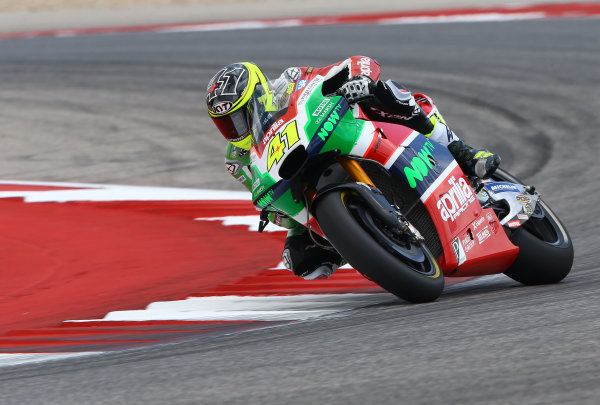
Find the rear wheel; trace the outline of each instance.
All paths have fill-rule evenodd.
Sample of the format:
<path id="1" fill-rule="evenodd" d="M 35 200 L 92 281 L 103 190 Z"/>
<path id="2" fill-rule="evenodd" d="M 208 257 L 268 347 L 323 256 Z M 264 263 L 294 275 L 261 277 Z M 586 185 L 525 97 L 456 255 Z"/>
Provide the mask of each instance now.
<path id="1" fill-rule="evenodd" d="M 574 252 L 572 242 L 565 228 L 557 217 L 543 201 L 539 200 L 537 210 L 542 217 L 538 218 L 532 217 L 518 229 L 514 230 L 510 236 L 510 240 L 521 249 L 516 260 L 504 274 L 526 285 L 557 283 L 567 276 L 571 269 L 574 257 Z"/>
<path id="2" fill-rule="evenodd" d="M 520 248 L 518 257 L 505 274 L 517 281 L 527 285 L 546 284 L 559 282 L 567 276 L 571 269 L 574 257 L 574 252 L 571 239 L 565 227 L 545 202 L 540 199 L 533 216 L 519 228 L 512 230 L 509 236 L 511 242 Z M 523 184 L 523 183 L 505 171 L 500 170 L 493 176 L 496 180 L 508 181 Z"/>
<path id="3" fill-rule="evenodd" d="M 387 226 L 372 214 L 356 194 L 347 191 L 333 190 L 321 197 L 316 203 L 314 211 L 320 227 L 331 243 L 345 259 L 361 273 L 391 293 L 410 302 L 430 302 L 438 298 L 444 288 L 444 278 L 437 262 L 426 246 L 412 242 L 407 234 Z"/>

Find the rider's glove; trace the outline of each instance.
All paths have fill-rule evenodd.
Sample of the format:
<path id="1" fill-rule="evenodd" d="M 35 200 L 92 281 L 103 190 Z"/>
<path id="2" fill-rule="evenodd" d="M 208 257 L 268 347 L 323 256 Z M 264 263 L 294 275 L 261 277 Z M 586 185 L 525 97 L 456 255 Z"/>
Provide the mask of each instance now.
<path id="1" fill-rule="evenodd" d="M 370 98 L 374 96 L 374 91 L 376 84 L 371 78 L 367 76 L 358 75 L 351 78 L 347 81 L 337 90 L 337 94 L 344 97 L 350 105 Z"/>

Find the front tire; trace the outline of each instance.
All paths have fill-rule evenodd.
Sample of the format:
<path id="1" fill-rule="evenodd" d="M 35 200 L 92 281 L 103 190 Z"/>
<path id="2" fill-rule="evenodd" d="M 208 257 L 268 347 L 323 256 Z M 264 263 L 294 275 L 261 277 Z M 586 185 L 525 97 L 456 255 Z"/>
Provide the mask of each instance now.
<path id="1" fill-rule="evenodd" d="M 436 260 L 426 247 L 414 244 L 407 246 L 395 242 L 387 235 L 386 231 L 369 212 L 356 195 L 350 192 L 338 190 L 332 190 L 318 199 L 314 208 L 315 216 L 324 234 L 340 254 L 358 271 L 391 293 L 405 300 L 415 303 L 435 301 L 440 295 L 444 286 L 444 278 Z"/>

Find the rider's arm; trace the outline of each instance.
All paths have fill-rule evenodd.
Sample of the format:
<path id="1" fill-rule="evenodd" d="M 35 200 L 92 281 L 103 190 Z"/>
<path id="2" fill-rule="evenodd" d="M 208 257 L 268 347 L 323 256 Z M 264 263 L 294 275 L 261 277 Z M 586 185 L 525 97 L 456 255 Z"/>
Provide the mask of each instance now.
<path id="1" fill-rule="evenodd" d="M 252 190 L 252 177 L 249 168 L 250 160 L 248 151 L 234 146 L 230 143 L 228 143 L 226 148 L 225 163 L 226 170 L 237 180 L 241 183 L 251 192 Z"/>
<path id="2" fill-rule="evenodd" d="M 226 169 L 232 176 L 246 187 L 252 193 L 252 176 L 249 168 L 250 160 L 248 151 L 236 147 L 229 142 L 226 149 L 225 163 Z M 303 226 L 293 219 L 285 215 L 271 211 L 268 216 L 269 220 L 274 224 L 290 230 L 294 234 L 298 233 L 300 229 L 304 228 Z"/>

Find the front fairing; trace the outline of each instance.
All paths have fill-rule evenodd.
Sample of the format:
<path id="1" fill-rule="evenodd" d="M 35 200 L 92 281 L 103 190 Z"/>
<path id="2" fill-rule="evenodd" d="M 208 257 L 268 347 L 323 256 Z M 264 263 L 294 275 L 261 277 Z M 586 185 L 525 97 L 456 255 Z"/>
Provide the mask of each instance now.
<path id="1" fill-rule="evenodd" d="M 321 91 L 323 78 L 318 76 L 306 84 L 301 78 L 295 84 L 283 113 L 275 116 L 269 128 L 263 127 L 263 133 L 259 133 L 260 127 L 253 135 L 253 145 L 250 156 L 253 179 L 252 195 L 257 209 L 277 210 L 293 217 L 301 223 L 306 223 L 309 216 L 305 209 L 303 202 L 295 202 L 291 194 L 289 176 L 282 176 L 281 168 L 288 157 L 292 156 L 297 149 L 304 149 L 306 160 L 334 149 L 342 154 L 349 154 L 364 123 L 354 118 L 347 102 L 341 97 L 324 97 Z M 291 88 L 288 83 L 287 89 Z"/>

